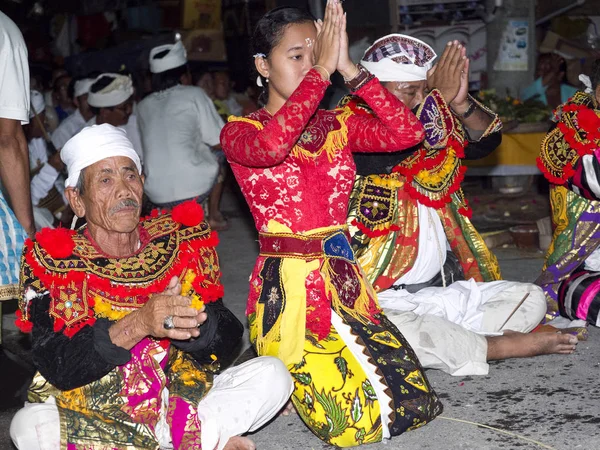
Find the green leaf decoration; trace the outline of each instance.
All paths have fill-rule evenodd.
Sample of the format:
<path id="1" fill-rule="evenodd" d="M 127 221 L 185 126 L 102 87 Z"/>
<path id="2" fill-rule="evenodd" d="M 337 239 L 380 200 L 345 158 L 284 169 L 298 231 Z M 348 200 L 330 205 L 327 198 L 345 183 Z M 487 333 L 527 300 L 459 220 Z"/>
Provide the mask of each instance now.
<path id="1" fill-rule="evenodd" d="M 305 366 L 306 364 L 306 360 L 304 356 L 301 361 L 293 366 L 294 370 L 298 370 Z"/>
<path id="2" fill-rule="evenodd" d="M 359 392 L 357 387 L 351 410 L 351 417 L 355 424 L 356 423 L 362 418 L 363 414 L 362 408 L 359 397 Z"/>
<path id="3" fill-rule="evenodd" d="M 325 393 L 324 388 L 321 392 L 315 391 L 316 401 L 323 407 L 329 428 L 328 432 L 330 437 L 336 437 L 342 434 L 348 427 L 348 418 L 345 411 L 341 404 L 337 402 L 334 396 L 330 393 Z"/>
<path id="4" fill-rule="evenodd" d="M 346 381 L 346 378 L 348 374 L 348 365 L 346 359 L 340 356 L 341 357 L 336 357 L 334 361 L 338 369 L 342 376 L 344 381 Z"/>
<path id="5" fill-rule="evenodd" d="M 312 382 L 312 378 L 310 374 L 308 373 L 292 373 L 292 375 L 297 381 L 303 385 L 310 385 Z"/>
<path id="6" fill-rule="evenodd" d="M 366 433 L 365 428 L 363 427 L 357 431 L 355 435 L 355 439 L 359 445 L 363 444 Z"/>
<path id="7" fill-rule="evenodd" d="M 314 410 L 314 400 L 307 390 L 306 392 L 305 390 L 305 395 L 304 402 L 309 410 Z"/>
<path id="8" fill-rule="evenodd" d="M 363 391 L 367 400 L 369 400 L 373 401 L 377 400 L 377 396 L 375 391 L 369 380 L 367 378 L 362 384 Z"/>
<path id="9" fill-rule="evenodd" d="M 309 336 L 307 333 L 306 338 L 314 347 L 324 350 L 325 349 L 318 341 L 314 336 L 310 335 Z"/>

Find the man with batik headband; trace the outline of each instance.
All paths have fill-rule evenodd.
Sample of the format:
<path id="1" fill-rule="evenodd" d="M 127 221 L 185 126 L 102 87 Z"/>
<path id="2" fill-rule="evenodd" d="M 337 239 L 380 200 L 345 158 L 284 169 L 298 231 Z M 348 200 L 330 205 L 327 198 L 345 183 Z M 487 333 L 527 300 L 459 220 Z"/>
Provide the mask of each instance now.
<path id="1" fill-rule="evenodd" d="M 358 174 L 351 197 L 348 220 L 352 236 L 352 245 L 360 263 L 377 291 L 380 304 L 390 319 L 407 338 L 424 367 L 437 368 L 454 375 L 488 374 L 488 360 L 556 352 L 571 352 L 574 346 L 573 337 L 547 333 L 538 335 L 526 334 L 540 324 L 544 311 L 543 293 L 533 284 L 501 281 L 497 261 L 469 220 L 470 210 L 460 188 L 465 172 L 462 159 L 485 157 L 499 145 L 501 124 L 498 117 L 468 95 L 468 76 L 469 64 L 464 47 L 455 41 L 448 44 L 437 64 L 433 65 L 436 54 L 428 45 L 412 37 L 395 34 L 379 39 L 366 51 L 361 64 L 379 78 L 387 89 L 414 111 L 426 130 L 425 141 L 407 152 L 387 154 L 354 154 Z M 342 101 L 358 113 L 372 114 L 359 98 L 348 98 Z M 426 342 L 420 338 L 424 333 L 430 337 Z M 505 329 L 516 332 L 501 335 Z M 486 338 L 481 333 L 498 335 Z"/>
<path id="2" fill-rule="evenodd" d="M 556 126 L 547 135 L 542 143 L 538 166 L 551 185 L 550 198 L 554 228 L 553 240 L 548 251 L 542 273 L 535 282 L 545 290 L 548 306 L 547 319 L 551 320 L 561 315 L 580 322 L 571 325 L 582 325 L 582 320 L 600 327 L 600 219 L 598 214 L 600 204 L 600 60 L 596 60 L 590 77 L 580 76 L 587 88 L 585 92 L 577 92 L 570 100 L 559 107 L 555 113 Z M 580 334 L 586 335 L 584 328 L 579 330 Z"/>
<path id="3" fill-rule="evenodd" d="M 22 330 L 32 333 L 32 358 L 38 371 L 31 385 L 26 406 L 18 412 L 11 424 L 11 436 L 18 449 L 34 450 L 44 448 L 93 449 L 255 449 L 254 443 L 240 435 L 264 425 L 286 403 L 292 390 L 292 380 L 284 365 L 277 358 L 258 358 L 215 375 L 239 343 L 244 327 L 222 303 L 223 290 L 216 251 L 217 237 L 204 220 L 201 207 L 194 202 L 180 205 L 169 215 L 155 215 L 139 221 L 143 182 L 140 160 L 123 130 L 105 124 L 84 129 L 64 146 L 60 154 L 69 171 L 65 192 L 76 215 L 87 218 L 87 225 L 78 230 L 45 229 L 26 242 L 21 273 L 21 297 L 17 323 Z"/>
<path id="4" fill-rule="evenodd" d="M 94 116 L 86 124 L 86 126 L 99 125 L 105 123 L 122 128 L 127 132 L 127 135 L 143 164 L 143 153 L 141 139 L 136 116 L 133 112 L 134 104 L 134 90 L 132 81 L 130 77 L 118 74 L 110 73 L 105 73 L 98 76 L 90 86 L 87 101 Z"/>
<path id="5" fill-rule="evenodd" d="M 178 40 L 175 44 L 167 44 L 156 47 L 151 50 L 149 57 L 153 93 L 140 102 L 138 112 L 145 153 L 145 172 L 147 179 L 145 191 L 152 203 L 162 209 L 169 209 L 182 202 L 191 199 L 201 203 L 207 200 L 217 180 L 220 167 L 216 151 L 220 149 L 219 139 L 220 131 L 224 125 L 216 110 L 212 101 L 201 88 L 192 85 L 191 75 L 188 69 L 186 52 L 182 42 Z M 221 225 L 216 214 L 209 214 L 209 222 L 212 226 Z M 211 213 L 218 210 L 218 199 L 211 198 Z"/>
<path id="6" fill-rule="evenodd" d="M 61 122 L 59 126 L 52 133 L 51 140 L 56 149 L 60 150 L 68 140 L 84 128 L 87 122 L 94 118 L 94 113 L 87 101 L 90 88 L 96 79 L 92 78 L 84 78 L 75 81 L 72 85 L 73 92 L 72 93 L 73 102 L 77 106 L 77 110 L 71 115 Z"/>

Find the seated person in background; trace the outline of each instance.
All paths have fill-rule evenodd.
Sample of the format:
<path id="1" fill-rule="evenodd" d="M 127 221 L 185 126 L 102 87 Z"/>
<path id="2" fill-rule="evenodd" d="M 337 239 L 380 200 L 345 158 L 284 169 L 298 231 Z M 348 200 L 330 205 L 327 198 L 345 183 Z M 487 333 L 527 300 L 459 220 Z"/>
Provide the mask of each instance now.
<path id="1" fill-rule="evenodd" d="M 212 99 L 214 98 L 214 90 L 215 90 L 213 74 L 206 70 L 202 70 L 193 74 L 193 85 L 202 88 L 208 96 Z"/>
<path id="2" fill-rule="evenodd" d="M 43 96 L 39 91 L 31 90 L 31 99 L 30 122 L 24 128 L 28 143 L 30 167 L 31 195 L 35 223 L 38 230 L 45 227 L 53 227 L 60 218 L 67 208 L 67 202 L 64 196 L 64 181 L 60 173 L 64 167 L 58 152 L 50 153 L 44 136 L 45 120 L 45 104 Z"/>
<path id="3" fill-rule="evenodd" d="M 229 74 L 223 71 L 213 73 L 214 85 L 214 95 L 213 100 L 217 109 L 217 111 L 221 116 L 225 122 L 230 115 L 238 116 L 242 116 L 242 106 L 240 105 L 231 91 L 231 80 Z"/>
<path id="4" fill-rule="evenodd" d="M 576 93 L 578 89 L 566 83 L 566 74 L 567 68 L 565 60 L 559 55 L 552 53 L 543 53 L 539 55 L 536 73 L 536 80 L 521 91 L 521 100 L 526 100 L 530 98 L 536 98 L 542 102 L 554 108 L 565 102 Z"/>
<path id="5" fill-rule="evenodd" d="M 575 337 L 553 333 L 524 334 L 535 328 L 544 317 L 545 305 L 543 292 L 533 284 L 501 281 L 497 261 L 469 220 L 471 213 L 461 189 L 465 169 L 461 160 L 485 157 L 501 143 L 499 118 L 468 95 L 468 62 L 464 48 L 457 41 L 449 42 L 438 63 L 432 67 L 436 54 L 427 44 L 409 36 L 394 34 L 379 39 L 366 51 L 361 64 L 378 77 L 388 90 L 414 111 L 426 130 L 426 140 L 409 151 L 386 154 L 354 153 L 358 173 L 351 196 L 348 219 L 353 249 L 369 280 L 374 286 L 386 315 L 403 333 L 425 368 L 436 368 L 456 376 L 488 374 L 488 360 L 530 356 L 546 353 L 571 353 L 577 341 Z M 358 113 L 372 114 L 362 101 L 354 97 L 341 101 Z M 515 314 L 504 324 L 518 304 Z M 526 301 L 518 305 L 526 293 Z"/>
<path id="6" fill-rule="evenodd" d="M 55 109 L 60 123 L 73 113 L 75 110 L 75 106 L 72 98 L 69 94 L 69 85 L 71 81 L 71 77 L 65 73 L 65 74 L 58 77 L 54 80 L 52 97 L 53 103 Z"/>
<path id="7" fill-rule="evenodd" d="M 26 406 L 15 415 L 10 428 L 11 439 L 20 450 L 48 448 L 125 449 L 189 448 L 252 450 L 255 444 L 240 435 L 264 425 L 287 401 L 293 388 L 290 374 L 279 360 L 267 357 L 254 359 L 215 376 L 221 360 L 230 357 L 243 332 L 243 326 L 222 303 L 223 292 L 216 250 L 217 239 L 203 219 L 201 207 L 193 202 L 182 205 L 170 215 L 158 215 L 139 221 L 144 180 L 139 159 L 123 130 L 107 124 L 85 128 L 65 145 L 60 154 L 69 171 L 65 192 L 76 215 L 87 218 L 87 225 L 76 232 L 65 229 L 42 230 L 35 241 L 27 240 L 22 264 L 20 309 L 17 323 L 23 331 L 31 331 L 33 360 L 38 371 L 31 385 Z"/>
<path id="8" fill-rule="evenodd" d="M 569 101 L 557 109 L 556 127 L 550 131 L 542 142 L 538 166 L 550 184 L 550 201 L 553 213 L 554 234 L 541 274 L 535 282 L 544 289 L 548 305 L 547 320 L 562 316 L 575 320 L 580 320 L 600 326 L 600 220 L 598 214 L 600 204 L 600 59 L 594 63 L 588 90 L 576 93 Z"/>
<path id="9" fill-rule="evenodd" d="M 89 90 L 87 101 L 94 116 L 86 124 L 86 126 L 99 125 L 105 123 L 122 128 L 126 131 L 128 137 L 141 160 L 144 164 L 142 144 L 136 116 L 133 112 L 134 100 L 134 93 L 133 84 L 131 78 L 127 76 L 113 73 L 103 73 L 95 79 Z"/>
<path id="10" fill-rule="evenodd" d="M 69 88 L 73 90 L 70 94 L 77 109 L 73 114 L 60 123 L 60 124 L 52 134 L 51 140 L 56 150 L 60 150 L 68 140 L 84 128 L 87 122 L 91 120 L 94 116 L 91 108 L 87 101 L 90 87 L 94 82 L 94 78 L 85 78 L 74 81 Z"/>

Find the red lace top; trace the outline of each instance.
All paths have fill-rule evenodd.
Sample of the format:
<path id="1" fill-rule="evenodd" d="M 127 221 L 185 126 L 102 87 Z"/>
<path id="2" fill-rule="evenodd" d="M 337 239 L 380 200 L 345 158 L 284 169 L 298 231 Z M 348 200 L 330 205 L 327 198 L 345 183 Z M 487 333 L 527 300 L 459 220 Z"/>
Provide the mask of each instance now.
<path id="1" fill-rule="evenodd" d="M 295 233 L 321 227 L 345 224 L 349 195 L 355 178 L 355 166 L 351 151 L 372 152 L 395 151 L 410 148 L 424 139 L 423 126 L 410 111 L 374 78 L 355 93 L 366 101 L 378 117 L 354 114 L 350 109 L 342 108 L 330 111 L 316 110 L 329 84 L 314 68 L 307 75 L 282 108 L 273 116 L 263 108 L 243 118 L 232 117 L 221 133 L 221 144 L 252 213 L 258 230 L 266 232 L 268 220 L 274 219 L 287 226 Z"/>

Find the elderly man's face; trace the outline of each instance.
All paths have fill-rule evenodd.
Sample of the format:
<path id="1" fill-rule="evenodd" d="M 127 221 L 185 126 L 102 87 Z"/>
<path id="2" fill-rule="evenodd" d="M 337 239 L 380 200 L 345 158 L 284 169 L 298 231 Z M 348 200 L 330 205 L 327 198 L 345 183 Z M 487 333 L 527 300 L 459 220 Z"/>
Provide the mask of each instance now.
<path id="1" fill-rule="evenodd" d="M 85 216 L 90 226 L 100 228 L 108 232 L 129 233 L 135 230 L 139 222 L 143 191 L 143 177 L 139 175 L 135 164 L 130 158 L 122 156 L 117 156 L 104 159 L 86 168 L 84 178 L 84 193 L 80 196 L 76 189 L 70 187 L 66 192 L 73 211 L 80 217 Z"/>
<path id="2" fill-rule="evenodd" d="M 412 110 L 423 102 L 427 94 L 427 83 L 426 79 L 421 81 L 401 82 L 384 82 L 383 86 L 410 109 Z"/>

